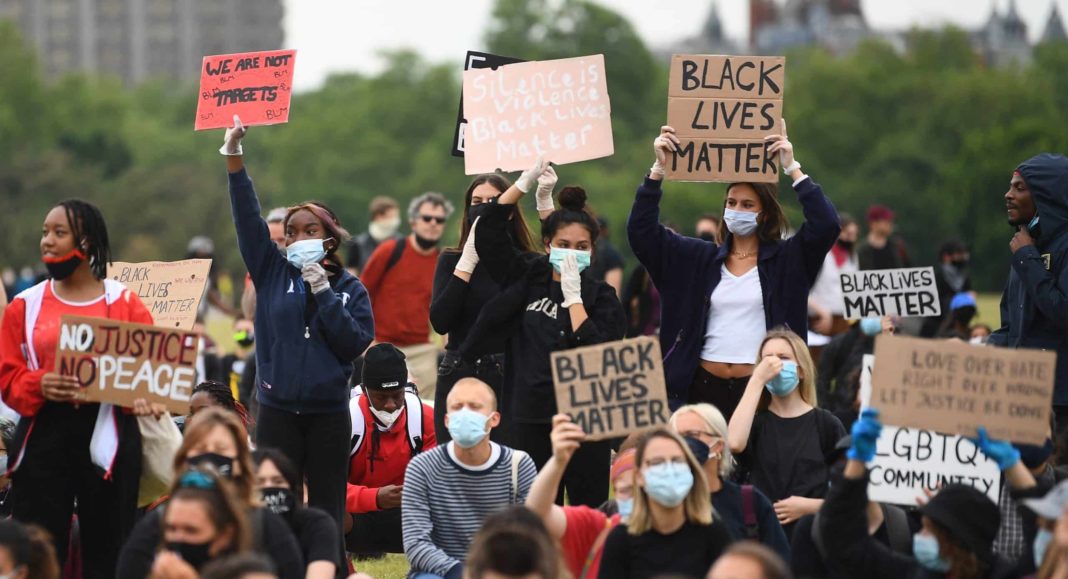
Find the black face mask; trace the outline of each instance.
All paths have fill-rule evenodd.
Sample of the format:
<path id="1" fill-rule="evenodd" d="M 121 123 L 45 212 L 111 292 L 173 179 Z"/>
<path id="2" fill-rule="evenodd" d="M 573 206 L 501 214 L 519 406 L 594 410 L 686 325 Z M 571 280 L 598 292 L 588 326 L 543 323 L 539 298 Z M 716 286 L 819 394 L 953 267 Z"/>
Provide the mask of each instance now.
<path id="1" fill-rule="evenodd" d="M 958 259 L 951 261 L 952 265 L 959 269 L 963 269 L 968 265 L 969 261 L 966 259 Z"/>
<path id="2" fill-rule="evenodd" d="M 698 238 L 709 242 L 715 242 L 715 236 L 713 232 L 705 232 L 699 233 Z"/>
<path id="3" fill-rule="evenodd" d="M 69 278 L 85 259 L 84 255 L 79 249 L 75 249 L 66 255 L 59 258 L 50 259 L 42 259 L 51 278 L 58 280 Z"/>
<path id="4" fill-rule="evenodd" d="M 211 560 L 210 549 L 210 541 L 202 543 L 174 542 L 166 542 L 166 549 L 178 554 L 184 561 L 199 571 L 203 566 Z"/>
<path id="5" fill-rule="evenodd" d="M 205 453 L 188 457 L 185 462 L 191 467 L 198 467 L 209 466 L 215 470 L 219 475 L 225 478 L 232 478 L 234 459 L 215 453 Z"/>
<path id="6" fill-rule="evenodd" d="M 467 218 L 469 223 L 474 223 L 475 219 L 485 215 L 490 203 L 481 203 L 476 205 L 470 205 L 467 209 Z"/>
<path id="7" fill-rule="evenodd" d="M 281 487 L 269 487 L 261 489 L 261 495 L 264 506 L 268 508 L 274 513 L 288 520 L 292 514 L 296 507 L 296 497 L 290 489 Z"/>
<path id="8" fill-rule="evenodd" d="M 419 247 L 424 250 L 428 250 L 433 248 L 438 245 L 440 240 L 429 240 L 418 235 L 413 233 L 416 242 Z"/>
<path id="9" fill-rule="evenodd" d="M 1048 438 L 1042 446 L 1025 444 L 1017 445 L 1021 458 L 1021 462 L 1029 469 L 1033 469 L 1037 468 L 1048 461 L 1052 455 L 1054 449 L 1053 440 Z"/>
<path id="10" fill-rule="evenodd" d="M 844 250 L 852 252 L 856 242 L 839 239 L 836 242 L 839 247 Z"/>

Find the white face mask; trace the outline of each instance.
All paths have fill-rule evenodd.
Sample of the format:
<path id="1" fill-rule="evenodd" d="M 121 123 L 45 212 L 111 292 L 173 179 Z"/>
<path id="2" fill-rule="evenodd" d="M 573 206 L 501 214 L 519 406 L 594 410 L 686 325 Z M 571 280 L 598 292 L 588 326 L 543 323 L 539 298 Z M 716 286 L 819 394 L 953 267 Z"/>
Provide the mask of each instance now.
<path id="1" fill-rule="evenodd" d="M 391 219 L 385 219 L 371 222 L 368 227 L 368 231 L 371 237 L 377 241 L 380 242 L 394 235 L 398 229 L 400 224 L 400 218 L 398 216 Z"/>
<path id="2" fill-rule="evenodd" d="M 381 422 L 384 427 L 388 430 L 399 418 L 405 407 L 403 404 L 398 409 L 393 412 L 386 412 L 375 408 L 370 404 L 370 400 L 368 400 L 368 407 L 375 418 Z"/>

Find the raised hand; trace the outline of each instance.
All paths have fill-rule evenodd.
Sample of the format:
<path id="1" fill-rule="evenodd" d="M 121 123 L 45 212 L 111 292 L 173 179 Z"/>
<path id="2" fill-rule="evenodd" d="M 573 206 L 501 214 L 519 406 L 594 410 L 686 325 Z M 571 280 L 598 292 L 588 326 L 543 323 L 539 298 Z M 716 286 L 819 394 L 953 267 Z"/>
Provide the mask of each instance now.
<path id="1" fill-rule="evenodd" d="M 477 217 L 472 224 L 470 229 L 459 259 L 454 269 L 471 275 L 479 262 L 479 257 L 475 246 L 476 234 L 476 228 L 480 217 Z"/>
<path id="2" fill-rule="evenodd" d="M 650 176 L 657 179 L 662 179 L 665 174 L 665 167 L 672 154 L 676 152 L 680 142 L 675 133 L 675 129 L 669 126 L 662 126 L 660 134 L 653 142 L 653 147 L 656 160 L 650 171 Z"/>
<path id="3" fill-rule="evenodd" d="M 566 308 L 576 304 L 582 304 L 581 291 L 581 281 L 577 258 L 572 253 L 565 256 L 560 268 L 561 280 L 561 287 L 564 298 L 562 306 Z"/>
<path id="4" fill-rule="evenodd" d="M 241 142 L 247 131 L 246 127 L 242 124 L 239 116 L 235 114 L 233 118 L 234 122 L 234 126 L 226 129 L 223 146 L 219 150 L 220 154 L 227 156 L 243 156 L 243 151 Z"/>
<path id="5" fill-rule="evenodd" d="M 515 186 L 524 193 L 528 193 L 533 186 L 546 171 L 550 167 L 549 162 L 545 160 L 543 156 L 539 156 L 532 167 L 523 172 L 519 178 L 515 181 Z"/>
<path id="6" fill-rule="evenodd" d="M 552 195 L 558 180 L 558 177 L 553 167 L 550 164 L 537 178 L 538 186 L 535 194 L 537 211 L 554 211 Z"/>

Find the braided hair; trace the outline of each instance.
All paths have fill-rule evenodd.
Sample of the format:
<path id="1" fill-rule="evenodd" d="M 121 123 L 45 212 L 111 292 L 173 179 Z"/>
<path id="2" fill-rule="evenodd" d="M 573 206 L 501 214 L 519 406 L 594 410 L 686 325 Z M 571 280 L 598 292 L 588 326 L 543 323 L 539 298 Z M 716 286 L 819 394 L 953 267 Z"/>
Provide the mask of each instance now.
<path id="1" fill-rule="evenodd" d="M 242 403 L 234 399 L 232 391 L 228 386 L 214 380 L 207 380 L 194 387 L 191 396 L 201 392 L 208 394 L 219 406 L 238 415 L 247 430 L 251 425 L 252 420 L 245 407 Z"/>
<path id="2" fill-rule="evenodd" d="M 63 207 L 74 238 L 76 248 L 80 248 L 84 244 L 85 253 L 94 276 L 99 279 L 106 279 L 107 267 L 111 262 L 111 253 L 109 239 L 105 221 L 99 208 L 88 202 L 77 199 L 68 199 L 59 203 L 56 207 Z"/>

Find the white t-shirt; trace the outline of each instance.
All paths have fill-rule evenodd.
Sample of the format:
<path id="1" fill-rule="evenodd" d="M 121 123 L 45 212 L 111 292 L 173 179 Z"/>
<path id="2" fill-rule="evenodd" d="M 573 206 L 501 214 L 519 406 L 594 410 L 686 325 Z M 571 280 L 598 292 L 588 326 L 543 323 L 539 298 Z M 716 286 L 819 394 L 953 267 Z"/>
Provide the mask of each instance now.
<path id="1" fill-rule="evenodd" d="M 858 265 L 854 254 L 850 254 L 849 258 L 839 266 L 836 261 L 833 252 L 828 252 L 819 274 L 810 291 L 810 298 L 822 307 L 836 315 L 844 315 L 844 308 L 840 277 L 840 273 L 850 273 L 858 271 Z"/>
<path id="2" fill-rule="evenodd" d="M 700 356 L 702 360 L 713 362 L 753 364 L 757 359 L 760 345 L 767 332 L 758 268 L 754 267 L 741 276 L 732 275 L 724 263 L 721 267 L 721 279 L 711 296 L 703 348 Z"/>

